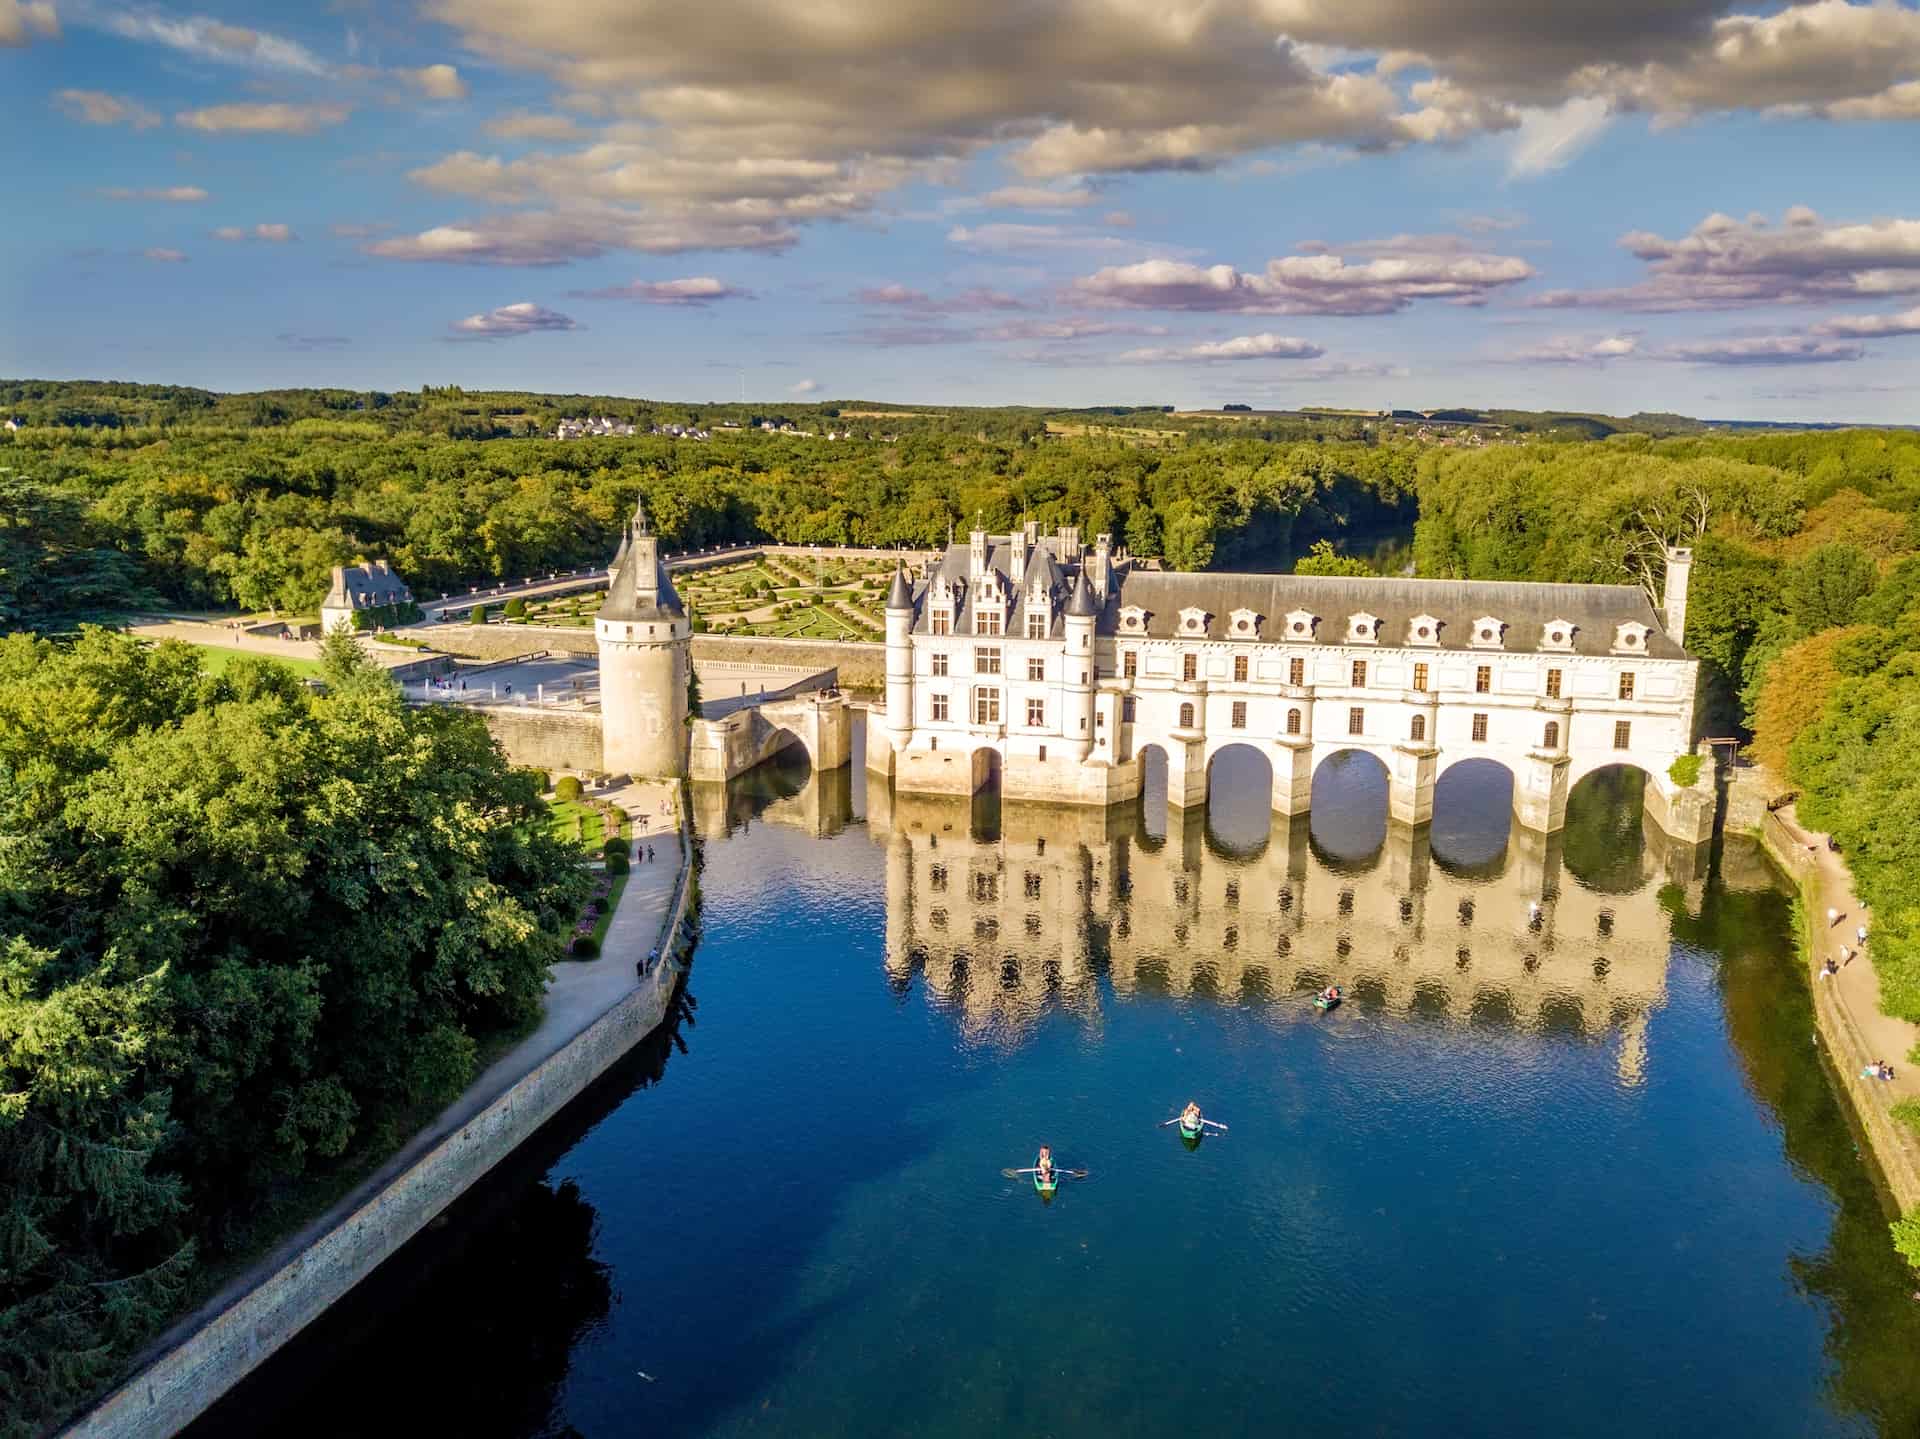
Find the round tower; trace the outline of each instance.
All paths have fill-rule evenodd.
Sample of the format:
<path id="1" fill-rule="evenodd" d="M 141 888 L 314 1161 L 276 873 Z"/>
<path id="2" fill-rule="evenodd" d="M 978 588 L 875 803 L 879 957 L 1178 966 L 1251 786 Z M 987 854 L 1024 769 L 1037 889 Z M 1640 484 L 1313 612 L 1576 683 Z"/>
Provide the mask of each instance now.
<path id="1" fill-rule="evenodd" d="M 683 605 L 658 557 L 658 538 L 651 533 L 643 509 L 637 506 L 611 570 L 608 598 L 596 616 L 604 770 L 646 778 L 682 778 L 687 770 L 687 705 L 691 627 Z"/>
<path id="2" fill-rule="evenodd" d="M 886 602 L 885 614 L 886 652 L 886 726 L 888 743 L 896 754 L 908 744 L 914 724 L 914 676 L 911 634 L 914 616 L 911 586 L 902 567 L 897 565 Z"/>
<path id="3" fill-rule="evenodd" d="M 1074 759 L 1084 760 L 1092 749 L 1095 702 L 1094 679 L 1094 637 L 1099 611 L 1090 582 L 1083 574 L 1075 584 L 1065 612 L 1065 650 L 1063 660 L 1063 731 Z"/>

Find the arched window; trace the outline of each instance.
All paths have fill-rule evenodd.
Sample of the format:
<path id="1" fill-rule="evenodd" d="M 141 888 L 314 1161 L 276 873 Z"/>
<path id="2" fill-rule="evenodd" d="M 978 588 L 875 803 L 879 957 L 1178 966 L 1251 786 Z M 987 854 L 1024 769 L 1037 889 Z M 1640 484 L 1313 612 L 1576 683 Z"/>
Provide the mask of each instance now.
<path id="1" fill-rule="evenodd" d="M 1414 742 L 1424 742 L 1426 735 L 1426 717 L 1421 714 L 1416 714 L 1411 717 L 1410 728 L 1410 739 Z"/>
<path id="2" fill-rule="evenodd" d="M 1189 729 L 1193 727 L 1195 715 L 1194 706 L 1190 703 L 1184 703 L 1180 706 L 1178 724 L 1181 729 Z"/>
<path id="3" fill-rule="evenodd" d="M 1559 743 L 1560 729 L 1558 722 L 1554 721 L 1549 721 L 1545 723 L 1543 738 L 1543 748 L 1552 749 L 1557 748 Z"/>
<path id="4" fill-rule="evenodd" d="M 1299 709 L 1295 708 L 1288 711 L 1286 721 L 1286 733 L 1290 735 L 1298 735 L 1301 731 L 1302 716 Z"/>

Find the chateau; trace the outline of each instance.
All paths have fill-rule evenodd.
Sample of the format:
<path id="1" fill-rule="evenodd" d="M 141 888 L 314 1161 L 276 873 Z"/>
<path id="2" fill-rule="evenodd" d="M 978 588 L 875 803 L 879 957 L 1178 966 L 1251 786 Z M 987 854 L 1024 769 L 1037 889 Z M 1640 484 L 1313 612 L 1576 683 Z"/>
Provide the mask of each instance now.
<path id="1" fill-rule="evenodd" d="M 1712 803 L 1668 776 L 1672 761 L 1691 752 L 1697 663 L 1683 647 L 1690 550 L 1668 549 L 1662 611 L 1636 586 L 1158 572 L 1136 565 L 1103 534 L 1087 549 L 1074 527 L 1042 538 L 1032 525 L 1004 538 L 977 531 L 914 577 L 897 571 L 886 607 L 886 702 L 868 715 L 867 767 L 901 793 L 968 794 L 997 780 L 1006 799 L 1106 806 L 1138 795 L 1148 755 L 1163 754 L 1171 805 L 1203 804 L 1211 760 L 1229 745 L 1248 745 L 1271 762 L 1273 811 L 1292 816 L 1308 809 L 1316 766 L 1346 749 L 1372 753 L 1387 767 L 1391 818 L 1414 826 L 1430 820 L 1437 778 L 1460 760 L 1490 758 L 1512 771 L 1515 820 L 1534 832 L 1561 829 L 1570 787 L 1590 771 L 1624 763 L 1647 773 L 1647 806 L 1665 830 L 1691 840 L 1710 834 Z"/>

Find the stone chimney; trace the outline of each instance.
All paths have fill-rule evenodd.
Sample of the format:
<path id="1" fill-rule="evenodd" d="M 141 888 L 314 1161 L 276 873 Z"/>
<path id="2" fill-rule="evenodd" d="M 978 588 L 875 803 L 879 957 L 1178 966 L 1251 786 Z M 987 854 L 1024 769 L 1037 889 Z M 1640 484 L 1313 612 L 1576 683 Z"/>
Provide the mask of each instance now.
<path id="1" fill-rule="evenodd" d="M 1095 596 L 1103 605 L 1107 599 L 1111 580 L 1111 534 L 1101 533 L 1096 536 L 1091 573 Z"/>
<path id="2" fill-rule="evenodd" d="M 1677 645 L 1685 646 L 1685 625 L 1692 556 L 1691 548 L 1668 546 L 1666 550 L 1666 566 L 1663 590 L 1664 625 L 1668 636 Z"/>
<path id="3" fill-rule="evenodd" d="M 976 529 L 970 532 L 970 560 L 969 579 L 976 582 L 984 575 L 987 569 L 988 551 L 988 536 L 984 530 Z"/>
<path id="4" fill-rule="evenodd" d="M 1011 548 L 1010 557 L 1010 577 L 1017 587 L 1024 578 L 1029 556 L 1029 546 L 1032 540 L 1032 526 L 1029 525 L 1015 530 L 1010 537 Z"/>
<path id="5" fill-rule="evenodd" d="M 1063 564 L 1073 564 L 1078 562 L 1082 547 L 1079 527 L 1062 525 L 1058 530 L 1059 558 Z"/>

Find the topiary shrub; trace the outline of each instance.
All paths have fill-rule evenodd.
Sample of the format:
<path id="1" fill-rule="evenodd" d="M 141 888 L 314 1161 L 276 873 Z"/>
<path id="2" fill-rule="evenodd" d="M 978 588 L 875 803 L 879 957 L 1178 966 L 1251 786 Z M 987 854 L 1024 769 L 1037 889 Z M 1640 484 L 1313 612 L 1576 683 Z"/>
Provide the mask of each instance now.
<path id="1" fill-rule="evenodd" d="M 575 938 L 571 943 L 570 950 L 572 955 L 577 958 L 590 958 L 597 957 L 600 952 L 599 946 L 591 936 L 583 935 Z"/>
<path id="2" fill-rule="evenodd" d="M 558 799 L 568 802 L 577 802 L 582 794 L 582 783 L 575 775 L 564 775 L 554 784 L 554 793 Z"/>
<path id="3" fill-rule="evenodd" d="M 483 603 L 472 607 L 469 614 L 469 623 L 476 625 L 486 625 L 488 618 L 488 609 Z"/>
<path id="4" fill-rule="evenodd" d="M 1698 781 L 1702 767 L 1702 756 L 1690 753 L 1676 758 L 1670 766 L 1668 774 L 1673 783 L 1683 788 L 1690 788 Z"/>
<path id="5" fill-rule="evenodd" d="M 616 857 L 628 857 L 630 853 L 629 841 L 616 836 L 608 838 L 604 841 L 602 848 L 603 855 L 609 859 Z"/>
<path id="6" fill-rule="evenodd" d="M 522 598 L 514 598 L 505 605 L 503 613 L 505 618 L 512 619 L 524 619 L 527 613 L 526 601 Z"/>
<path id="7" fill-rule="evenodd" d="M 630 872 L 630 859 L 625 852 L 607 854 L 605 865 L 606 873 L 610 875 L 623 875 Z"/>
<path id="8" fill-rule="evenodd" d="M 524 771 L 535 783 L 539 792 L 543 794 L 551 788 L 551 782 L 550 777 L 546 771 L 538 769 L 529 768 Z"/>

